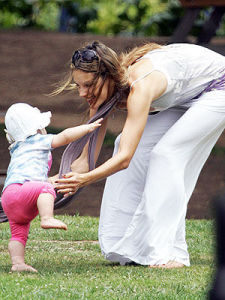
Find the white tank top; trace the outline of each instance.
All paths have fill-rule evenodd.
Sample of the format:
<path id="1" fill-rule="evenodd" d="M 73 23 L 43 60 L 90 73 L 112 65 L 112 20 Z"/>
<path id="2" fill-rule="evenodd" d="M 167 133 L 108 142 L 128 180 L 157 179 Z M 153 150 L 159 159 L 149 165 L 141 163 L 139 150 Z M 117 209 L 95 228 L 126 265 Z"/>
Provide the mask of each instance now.
<path id="1" fill-rule="evenodd" d="M 142 57 L 141 59 L 149 58 L 153 66 L 153 70 L 144 74 L 139 78 L 131 83 L 131 89 L 136 82 L 144 78 L 154 71 L 156 70 L 161 72 L 167 77 L 167 88 L 163 95 L 154 101 L 153 101 L 151 106 L 153 109 L 161 111 L 174 106 L 191 106 L 192 103 L 199 100 L 194 98 L 204 90 L 212 80 L 219 78 L 225 71 L 225 57 L 215 52 L 201 46 L 189 44 L 173 44 L 151 51 Z"/>

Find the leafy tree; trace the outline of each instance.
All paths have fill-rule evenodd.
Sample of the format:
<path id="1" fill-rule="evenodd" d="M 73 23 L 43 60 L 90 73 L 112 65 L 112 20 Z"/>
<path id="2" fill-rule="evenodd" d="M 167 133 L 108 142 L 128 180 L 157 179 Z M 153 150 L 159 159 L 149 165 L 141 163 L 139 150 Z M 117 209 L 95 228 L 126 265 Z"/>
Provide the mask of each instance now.
<path id="1" fill-rule="evenodd" d="M 0 27 L 5 28 L 19 27 L 26 28 L 35 28 L 47 30 L 56 30 L 83 33 L 88 32 L 96 34 L 110 35 L 149 36 L 157 35 L 166 36 L 171 36 L 184 13 L 184 9 L 178 0 L 115 0 L 111 1 L 107 0 L 17 0 L 0 0 Z M 193 35 L 198 35 L 199 31 L 211 12 L 212 8 L 208 7 L 201 11 L 190 33 Z M 217 32 L 220 36 L 224 35 L 225 29 L 225 16 L 220 28 Z"/>
<path id="2" fill-rule="evenodd" d="M 95 33 L 110 35 L 122 34 L 125 35 L 142 35 L 143 31 L 143 25 L 150 17 L 156 13 L 162 12 L 166 7 L 166 2 L 162 0 L 124 0 L 126 1 L 118 0 L 110 1 L 104 0 L 100 0 L 94 3 L 97 8 L 98 14 L 97 19 L 87 24 L 88 30 Z"/>
<path id="3" fill-rule="evenodd" d="M 61 6 L 60 23 L 59 27 L 60 31 L 74 32 L 85 33 L 87 30 L 87 23 L 91 21 L 92 20 L 97 18 L 97 10 L 93 7 L 87 7 L 89 6 L 82 7 L 79 2 L 69 1 L 64 1 Z"/>
<path id="4" fill-rule="evenodd" d="M 54 9 L 58 2 L 59 1 L 55 1 L 49 0 L 51 1 L 41 0 L 0 0 L 0 27 L 24 27 L 22 28 L 31 27 L 35 27 L 44 29 L 45 28 L 44 24 L 41 24 L 40 19 L 40 12 L 46 12 L 46 7 L 50 6 Z M 50 11 L 48 12 L 51 15 Z"/>

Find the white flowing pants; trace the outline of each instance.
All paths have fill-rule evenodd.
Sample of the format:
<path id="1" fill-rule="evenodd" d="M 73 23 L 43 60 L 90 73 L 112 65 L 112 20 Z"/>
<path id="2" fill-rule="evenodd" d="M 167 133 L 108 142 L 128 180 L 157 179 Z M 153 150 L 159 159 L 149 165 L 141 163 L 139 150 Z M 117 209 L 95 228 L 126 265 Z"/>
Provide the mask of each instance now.
<path id="1" fill-rule="evenodd" d="M 201 170 L 212 149 L 225 127 L 225 91 L 213 91 L 204 94 L 190 107 L 182 107 L 172 108 L 154 115 L 149 116 L 143 135 L 133 158 L 128 168 L 110 176 L 107 180 L 103 197 L 100 216 L 99 233 L 99 240 L 102 252 L 108 260 L 119 262 L 123 265 L 132 261 L 144 265 L 154 265 L 167 263 L 170 259 L 190 266 L 189 256 L 185 239 L 185 220 L 187 205 L 193 191 Z M 120 135 L 116 138 L 114 154 L 118 149 Z"/>

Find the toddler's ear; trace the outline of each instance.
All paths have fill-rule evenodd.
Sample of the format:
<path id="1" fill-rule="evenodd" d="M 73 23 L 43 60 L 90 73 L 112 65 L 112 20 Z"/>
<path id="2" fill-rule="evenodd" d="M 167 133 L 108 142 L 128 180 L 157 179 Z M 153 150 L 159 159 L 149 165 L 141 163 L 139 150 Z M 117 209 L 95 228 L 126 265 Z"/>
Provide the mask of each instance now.
<path id="1" fill-rule="evenodd" d="M 6 138 L 9 143 L 9 144 L 13 144 L 15 141 L 8 131 L 5 129 L 4 130 L 6 134 Z"/>
<path id="2" fill-rule="evenodd" d="M 38 128 L 37 133 L 44 135 L 48 133 L 47 132 L 45 128 L 41 129 L 39 129 Z"/>

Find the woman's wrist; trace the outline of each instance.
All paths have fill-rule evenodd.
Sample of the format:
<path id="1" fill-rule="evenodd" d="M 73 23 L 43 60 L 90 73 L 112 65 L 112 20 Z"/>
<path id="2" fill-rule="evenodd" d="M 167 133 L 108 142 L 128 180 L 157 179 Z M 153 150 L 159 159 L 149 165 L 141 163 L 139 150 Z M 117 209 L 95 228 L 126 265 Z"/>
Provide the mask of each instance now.
<path id="1" fill-rule="evenodd" d="M 91 180 L 89 172 L 85 173 L 79 174 L 79 178 L 78 180 L 80 183 L 80 187 L 86 186 L 90 184 L 91 182 Z"/>

